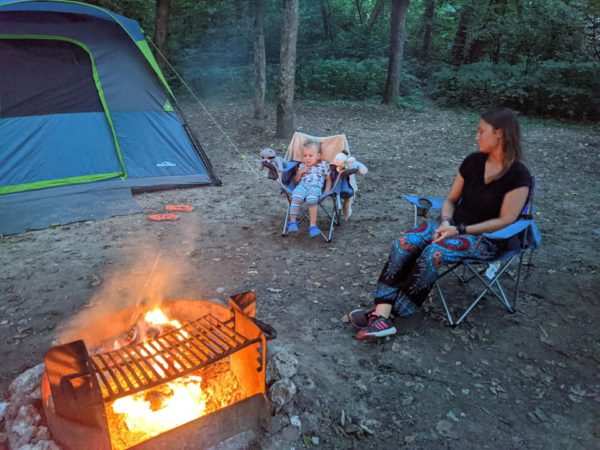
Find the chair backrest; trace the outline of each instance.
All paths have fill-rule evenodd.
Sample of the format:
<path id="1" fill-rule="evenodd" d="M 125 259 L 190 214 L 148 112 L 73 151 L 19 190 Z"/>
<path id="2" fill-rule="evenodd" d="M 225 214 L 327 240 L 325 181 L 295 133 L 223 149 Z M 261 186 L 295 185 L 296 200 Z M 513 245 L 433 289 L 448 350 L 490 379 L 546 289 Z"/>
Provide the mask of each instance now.
<path id="1" fill-rule="evenodd" d="M 532 225 L 524 230 L 521 236 L 521 240 L 520 245 L 522 249 L 532 248 L 538 247 L 541 242 L 541 235 L 535 223 L 532 223 Z M 526 202 L 519 219 L 531 220 L 532 222 L 534 218 L 535 208 L 534 201 L 536 184 L 535 176 L 531 176 L 531 184 Z"/>
<path id="2" fill-rule="evenodd" d="M 531 219 L 535 211 L 534 201 L 536 184 L 535 176 L 531 176 L 531 184 L 526 202 L 520 215 L 520 218 Z"/>
<path id="3" fill-rule="evenodd" d="M 299 132 L 295 132 L 288 147 L 285 158 L 290 161 L 302 161 L 303 145 L 308 141 L 315 141 L 320 143 L 323 159 L 333 164 L 336 154 L 337 154 L 343 151 L 349 152 L 349 146 L 345 134 L 341 134 L 327 137 L 317 137 Z"/>

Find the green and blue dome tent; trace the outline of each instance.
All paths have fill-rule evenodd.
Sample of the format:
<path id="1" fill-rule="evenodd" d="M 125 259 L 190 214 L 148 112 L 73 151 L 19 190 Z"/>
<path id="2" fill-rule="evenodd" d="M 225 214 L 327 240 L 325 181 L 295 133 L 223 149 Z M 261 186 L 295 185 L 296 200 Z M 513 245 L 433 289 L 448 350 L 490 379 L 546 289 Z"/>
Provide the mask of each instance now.
<path id="1" fill-rule="evenodd" d="M 108 194 L 124 189 L 143 190 L 219 183 L 202 148 L 174 108 L 173 95 L 136 21 L 119 15 L 103 8 L 78 2 L 55 0 L 0 0 L 0 218 L 3 206 L 33 202 L 37 199 L 104 191 Z M 0 233 L 10 233 L 5 229 L 0 221 Z M 40 228 L 31 217 L 33 225 L 24 228 Z M 75 221 L 68 218 L 57 223 Z M 100 218 L 91 211 L 91 218 Z"/>

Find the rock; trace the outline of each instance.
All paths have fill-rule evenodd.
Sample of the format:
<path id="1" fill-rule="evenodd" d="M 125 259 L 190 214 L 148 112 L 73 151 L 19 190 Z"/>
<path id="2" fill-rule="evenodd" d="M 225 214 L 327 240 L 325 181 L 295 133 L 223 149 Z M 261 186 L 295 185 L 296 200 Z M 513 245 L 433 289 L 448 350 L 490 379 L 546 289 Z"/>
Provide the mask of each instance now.
<path id="1" fill-rule="evenodd" d="M 279 409 L 287 403 L 293 398 L 297 391 L 295 384 L 288 378 L 284 378 L 274 383 L 271 387 L 269 391 L 269 397 L 272 403 Z"/>
<path id="2" fill-rule="evenodd" d="M 320 441 L 319 437 L 317 436 L 312 436 L 311 439 L 311 443 L 316 446 L 319 445 Z"/>
<path id="3" fill-rule="evenodd" d="M 33 437 L 33 442 L 42 441 L 46 440 L 47 441 L 52 440 L 50 433 L 48 428 L 44 426 L 39 426 L 36 434 L 34 438 Z"/>
<path id="4" fill-rule="evenodd" d="M 292 442 L 298 440 L 300 436 L 300 433 L 298 429 L 291 425 L 288 426 L 282 429 L 281 434 L 282 439 Z"/>
<path id="5" fill-rule="evenodd" d="M 458 435 L 452 423 L 446 420 L 440 420 L 436 425 L 436 429 L 439 434 L 445 437 L 453 439 L 458 439 Z"/>
<path id="6" fill-rule="evenodd" d="M 459 418 L 455 415 L 453 411 L 449 411 L 446 416 L 448 418 L 458 423 L 459 422 Z"/>
<path id="7" fill-rule="evenodd" d="M 266 291 L 273 293 L 279 293 L 283 292 L 283 290 L 278 288 L 268 287 L 267 287 Z"/>
<path id="8" fill-rule="evenodd" d="M 34 390 L 39 389 L 42 374 L 44 370 L 44 364 L 40 363 L 26 371 L 14 380 L 9 387 L 9 393 L 11 397 L 16 396 L 26 396 L 33 392 Z"/>
<path id="9" fill-rule="evenodd" d="M 318 416 L 312 413 L 306 411 L 300 414 L 300 419 L 302 424 L 302 428 L 303 432 L 308 433 L 315 433 L 319 431 L 319 420 Z"/>
<path id="10" fill-rule="evenodd" d="M 354 434 L 362 431 L 362 428 L 355 424 L 351 423 L 344 428 L 344 432 L 347 434 Z"/>
<path id="11" fill-rule="evenodd" d="M 275 354 L 268 363 L 266 374 L 267 384 L 272 381 L 276 381 L 285 378 L 292 378 L 297 372 L 299 362 L 297 358 L 287 351 L 280 351 L 279 353 Z"/>
<path id="12" fill-rule="evenodd" d="M 302 424 L 300 418 L 296 415 L 290 417 L 290 424 L 295 427 L 300 429 L 302 426 Z"/>
<path id="13" fill-rule="evenodd" d="M 221 295 L 225 293 L 226 291 L 226 289 L 222 287 L 218 287 L 216 290 L 217 293 Z"/>
<path id="14" fill-rule="evenodd" d="M 30 425 L 20 424 L 17 426 L 12 426 L 8 433 L 9 448 L 14 449 L 19 449 L 23 446 L 29 444 L 37 431 L 37 427 Z"/>

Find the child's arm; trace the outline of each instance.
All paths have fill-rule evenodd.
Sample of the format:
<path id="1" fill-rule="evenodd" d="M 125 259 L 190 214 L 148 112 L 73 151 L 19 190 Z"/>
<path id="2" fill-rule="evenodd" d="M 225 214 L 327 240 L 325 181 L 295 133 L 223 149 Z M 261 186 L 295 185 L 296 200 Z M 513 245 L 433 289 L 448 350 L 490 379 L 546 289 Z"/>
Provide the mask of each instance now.
<path id="1" fill-rule="evenodd" d="M 308 170 L 309 169 L 305 166 L 304 166 L 299 169 L 296 172 L 294 176 L 294 182 L 296 185 L 300 182 L 302 177 Z"/>
<path id="2" fill-rule="evenodd" d="M 332 186 L 332 179 L 331 174 L 328 174 L 325 179 L 325 192 L 329 192 L 331 190 Z"/>

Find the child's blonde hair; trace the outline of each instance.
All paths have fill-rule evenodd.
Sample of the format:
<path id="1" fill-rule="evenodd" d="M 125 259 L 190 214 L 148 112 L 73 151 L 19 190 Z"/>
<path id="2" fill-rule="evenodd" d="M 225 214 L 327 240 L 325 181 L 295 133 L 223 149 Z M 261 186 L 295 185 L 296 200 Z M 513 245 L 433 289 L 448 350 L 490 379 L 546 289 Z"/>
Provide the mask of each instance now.
<path id="1" fill-rule="evenodd" d="M 314 148 L 316 149 L 318 154 L 322 154 L 322 152 L 321 145 L 319 141 L 312 140 L 308 140 L 302 145 L 305 147 L 310 148 Z"/>

